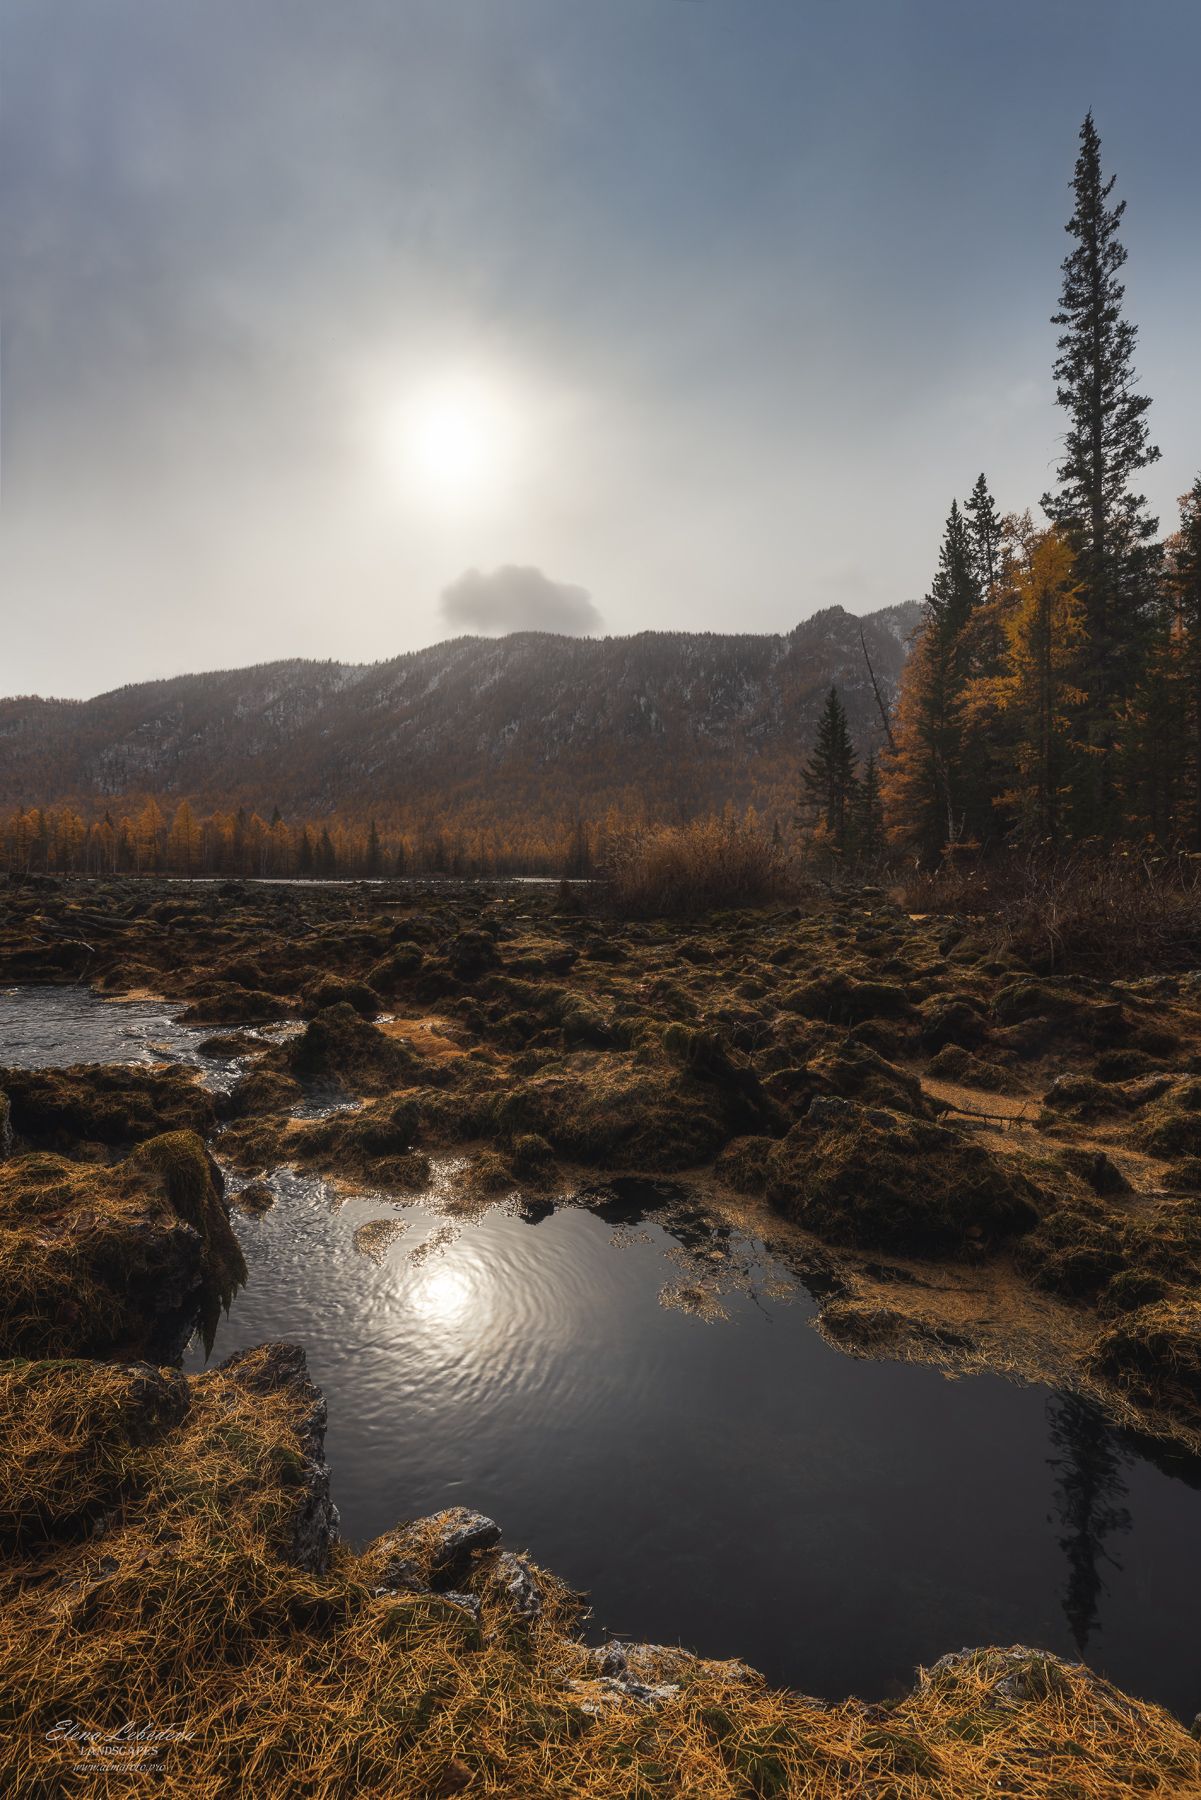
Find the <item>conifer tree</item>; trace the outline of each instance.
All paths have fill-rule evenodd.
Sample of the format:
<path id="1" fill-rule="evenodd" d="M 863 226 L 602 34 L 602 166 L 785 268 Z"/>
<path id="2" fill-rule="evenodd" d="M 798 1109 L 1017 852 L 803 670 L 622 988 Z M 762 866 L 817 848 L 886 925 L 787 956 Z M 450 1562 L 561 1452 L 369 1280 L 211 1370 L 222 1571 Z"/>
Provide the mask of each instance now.
<path id="1" fill-rule="evenodd" d="M 1175 636 L 1178 643 L 1178 666 L 1186 731 L 1185 738 L 1191 800 L 1188 830 L 1189 841 L 1193 851 L 1201 851 L 1201 474 L 1181 501 L 1181 527 L 1171 544 L 1169 589 L 1174 611 Z"/>
<path id="2" fill-rule="evenodd" d="M 1149 441 L 1146 417 L 1150 399 L 1136 392 L 1133 353 L 1138 328 L 1121 316 L 1124 287 L 1117 277 L 1128 256 L 1117 235 L 1126 201 L 1108 205 L 1115 178 L 1102 179 L 1099 137 L 1090 112 L 1084 120 L 1073 181 L 1075 208 L 1066 228 L 1077 244 L 1064 261 L 1061 305 L 1052 322 L 1063 327 L 1054 368 L 1057 400 L 1070 419 L 1056 493 L 1044 497 L 1043 506 L 1071 543 L 1084 620 L 1083 663 L 1079 685 L 1086 698 L 1079 736 L 1086 755 L 1076 780 L 1077 829 L 1085 834 L 1113 825 L 1114 775 L 1110 753 L 1116 743 L 1118 714 L 1137 681 L 1143 615 L 1152 597 L 1157 521 L 1147 514 L 1145 496 L 1132 490 L 1132 479 L 1160 455 Z"/>
<path id="3" fill-rule="evenodd" d="M 968 536 L 971 546 L 974 572 L 979 598 L 986 599 L 995 587 L 1000 574 L 1001 564 L 1002 522 L 983 472 L 979 475 L 965 506 Z"/>
<path id="4" fill-rule="evenodd" d="M 1083 698 L 1073 684 L 1083 635 L 1083 611 L 1078 587 L 1074 584 L 1074 557 L 1067 539 L 1054 528 L 1031 536 L 1015 574 L 1014 605 L 1008 617 L 1009 661 L 1006 705 L 1015 728 L 1012 732 L 1014 787 L 1005 797 L 1020 835 L 1054 846 L 1060 842 L 1072 768 L 1072 725 Z"/>
<path id="5" fill-rule="evenodd" d="M 852 843 L 855 857 L 858 862 L 869 868 L 878 863 L 885 846 L 884 818 L 877 756 L 872 752 L 866 758 L 862 776 L 854 798 Z"/>
<path id="6" fill-rule="evenodd" d="M 1192 784 L 1194 739 L 1189 727 L 1191 710 L 1185 668 L 1186 646 L 1170 608 L 1159 608 L 1143 661 L 1143 668 L 1136 687 L 1120 718 L 1119 757 L 1122 827 L 1131 836 L 1152 838 L 1164 846 L 1177 840 L 1185 809 L 1185 794 Z"/>
<path id="7" fill-rule="evenodd" d="M 954 499 L 950 509 L 939 554 L 939 566 L 931 587 L 929 603 L 948 648 L 953 650 L 983 593 L 977 574 L 973 543 L 967 520 Z"/>
<path id="8" fill-rule="evenodd" d="M 850 736 L 846 714 L 836 687 L 831 686 L 819 721 L 812 755 L 802 770 L 803 787 L 811 807 L 816 810 L 826 840 L 838 853 L 846 850 L 856 783 L 856 759 Z"/>
<path id="9" fill-rule="evenodd" d="M 961 711 L 970 670 L 970 628 L 981 596 L 967 522 L 957 502 L 953 500 L 944 532 L 937 569 L 927 600 L 927 616 L 903 675 L 895 736 L 897 753 L 890 760 L 883 798 L 893 837 L 912 848 L 923 866 L 933 867 L 946 844 L 962 839 L 965 828 L 965 800 L 976 801 L 977 776 L 965 781 Z"/>

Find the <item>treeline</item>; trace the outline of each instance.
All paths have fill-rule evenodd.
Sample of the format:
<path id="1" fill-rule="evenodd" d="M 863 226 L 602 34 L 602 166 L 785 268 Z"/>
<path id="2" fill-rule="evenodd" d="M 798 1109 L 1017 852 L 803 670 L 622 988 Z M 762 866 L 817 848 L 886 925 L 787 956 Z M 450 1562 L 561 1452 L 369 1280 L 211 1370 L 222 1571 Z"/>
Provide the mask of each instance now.
<path id="1" fill-rule="evenodd" d="M 0 862 L 9 873 L 162 875 L 274 879 L 395 878 L 416 875 L 463 877 L 525 874 L 588 877 L 609 836 L 617 829 L 615 821 L 531 824 L 522 834 L 435 826 L 414 833 L 342 820 L 288 821 L 276 808 L 269 820 L 246 808 L 200 815 L 185 799 L 168 812 L 151 796 L 134 815 L 105 813 L 89 820 L 72 807 L 17 809 L 0 822 Z"/>
<path id="2" fill-rule="evenodd" d="M 11 874 L 176 876 L 254 879 L 381 879 L 414 876 L 474 878 L 532 875 L 581 879 L 609 873 L 616 857 L 656 828 L 640 814 L 621 814 L 612 808 L 599 820 L 531 821 L 523 833 L 432 825 L 416 832 L 343 820 L 288 822 L 276 808 L 269 820 L 247 809 L 200 814 L 185 800 L 168 812 L 151 796 L 135 813 L 86 819 L 75 808 L 17 809 L 0 821 L 0 867 Z M 780 830 L 770 834 L 753 808 L 728 807 L 683 829 L 741 845 L 756 838 L 780 848 Z"/>
<path id="3" fill-rule="evenodd" d="M 1043 523 L 1026 511 L 1002 516 L 982 474 L 964 505 L 952 502 L 922 625 L 907 667 L 879 776 L 889 842 L 929 869 L 964 849 L 985 852 L 1007 843 L 1036 844 L 1052 851 L 1137 838 L 1201 853 L 1201 476 L 1182 500 L 1179 529 L 1161 542 L 1137 477 L 1160 456 L 1146 428 L 1149 399 L 1137 392 L 1132 358 L 1137 329 L 1123 317 L 1120 271 L 1127 257 L 1117 233 L 1126 202 L 1110 203 L 1114 181 L 1103 178 L 1098 137 L 1091 115 L 1084 121 L 1073 183 L 1075 207 L 1067 229 L 1076 242 L 1064 262 L 1055 388 L 1068 425 L 1055 489 L 1042 497 Z"/>

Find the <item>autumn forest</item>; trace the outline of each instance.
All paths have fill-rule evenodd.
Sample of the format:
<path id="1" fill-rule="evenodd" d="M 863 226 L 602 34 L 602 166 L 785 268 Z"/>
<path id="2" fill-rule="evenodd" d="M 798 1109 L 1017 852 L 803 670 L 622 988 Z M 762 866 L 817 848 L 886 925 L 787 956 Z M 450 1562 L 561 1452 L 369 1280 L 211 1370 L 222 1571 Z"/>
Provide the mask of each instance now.
<path id="1" fill-rule="evenodd" d="M 1124 315 L 1122 216 L 1091 113 L 1082 125 L 1068 230 L 1074 244 L 1063 264 L 1054 381 L 1066 424 L 1055 487 L 1033 508 L 1002 511 L 984 473 L 950 507 L 933 577 L 899 682 L 879 681 L 864 640 L 857 729 L 845 677 L 831 681 L 815 728 L 796 718 L 787 750 L 733 773 L 724 803 L 705 805 L 705 785 L 676 746 L 667 789 L 661 752 L 601 796 L 573 794 L 552 765 L 534 773 L 525 800 L 493 808 L 479 781 L 448 797 L 403 791 L 371 817 L 352 804 L 286 818 L 277 804 L 204 806 L 195 795 L 151 791 L 105 804 L 84 800 L 42 805 L 36 793 L 0 821 L 0 855 L 10 871 L 293 877 L 514 874 L 587 876 L 605 862 L 607 847 L 633 827 L 719 820 L 761 833 L 776 851 L 859 869 L 891 863 L 931 870 L 1020 846 L 1052 851 L 1121 840 L 1201 853 L 1201 475 L 1181 500 L 1177 527 L 1161 538 L 1138 477 L 1158 458 L 1133 362 L 1137 327 Z"/>

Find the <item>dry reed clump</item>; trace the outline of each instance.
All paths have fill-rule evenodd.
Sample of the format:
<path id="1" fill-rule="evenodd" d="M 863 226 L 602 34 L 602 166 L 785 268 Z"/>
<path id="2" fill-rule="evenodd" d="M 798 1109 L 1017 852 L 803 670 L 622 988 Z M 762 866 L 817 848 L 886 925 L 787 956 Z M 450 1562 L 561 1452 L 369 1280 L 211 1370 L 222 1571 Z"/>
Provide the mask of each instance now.
<path id="1" fill-rule="evenodd" d="M 784 852 L 760 831 L 747 825 L 710 819 L 681 826 L 650 826 L 625 833 L 611 846 L 604 874 L 606 902 L 613 913 L 626 918 L 691 917 L 718 910 L 762 906 L 788 893 L 792 878 Z"/>
<path id="2" fill-rule="evenodd" d="M 966 1795 L 1023 1800 L 1201 1796 L 1201 1746 L 1167 1713 L 1127 1697 L 1084 1669 L 1021 1647 L 944 1657 L 903 1700 L 870 1707 L 854 1699 L 834 1705 L 772 1690 L 740 1664 L 707 1662 L 666 1646 L 588 1648 L 573 1637 L 579 1599 L 524 1557 L 497 1548 L 490 1521 L 455 1512 L 398 1531 L 360 1555 L 334 1545 L 325 1568 L 297 1556 L 294 1515 L 316 1468 L 312 1392 L 280 1345 L 190 1380 L 187 1411 L 155 1413 L 145 1429 L 128 1430 L 124 1383 L 179 1379 L 77 1364 L 17 1371 L 0 1393 L 7 1436 L 31 1443 L 25 1478 L 58 1495 L 69 1492 L 90 1425 L 99 1427 L 90 1480 L 99 1534 L 82 1541 L 66 1514 L 42 1520 L 42 1536 L 10 1559 L 0 1585 L 0 1651 L 10 1678 L 0 1698 L 0 1788 L 36 1800 L 69 1793 L 144 1794 L 149 1773 L 168 1800 L 223 1800 L 237 1792 L 263 1800 L 422 1800 L 460 1793 L 528 1800 L 843 1800 L 855 1793 L 894 1800 L 959 1800 Z M 97 1734 L 148 1724 L 178 1736 L 122 1759 L 63 1737 L 66 1720 Z"/>
<path id="3" fill-rule="evenodd" d="M 1019 959 L 1037 972 L 1126 973 L 1185 970 L 1201 966 L 1201 864 L 1189 855 L 1106 848 L 1058 856 L 1013 853 L 984 862 L 954 862 L 932 874 L 916 876 L 905 885 L 905 904 L 916 913 L 945 912 L 980 920 L 985 943 L 994 955 Z"/>
<path id="4" fill-rule="evenodd" d="M 0 1164 L 0 1349 L 7 1353 L 58 1357 L 86 1353 L 105 1354 L 117 1346 L 146 1347 L 184 1308 L 196 1307 L 208 1333 L 247 1272 L 225 1210 L 218 1173 L 196 1135 L 178 1131 L 145 1142 L 119 1165 L 97 1168 L 41 1152 L 18 1156 Z"/>

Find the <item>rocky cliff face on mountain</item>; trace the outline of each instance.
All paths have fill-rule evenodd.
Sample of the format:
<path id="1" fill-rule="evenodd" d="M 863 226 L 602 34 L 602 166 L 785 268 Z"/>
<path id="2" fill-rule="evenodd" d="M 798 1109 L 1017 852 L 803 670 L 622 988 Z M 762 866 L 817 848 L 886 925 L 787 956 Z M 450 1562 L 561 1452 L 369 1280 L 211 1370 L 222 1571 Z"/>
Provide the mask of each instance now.
<path id="1" fill-rule="evenodd" d="M 648 632 L 625 638 L 583 639 L 524 632 L 497 639 L 464 637 L 368 666 L 295 660 L 134 685 L 83 702 L 24 697 L 0 701 L 0 805 L 115 804 L 148 792 L 224 807 L 238 803 L 314 815 L 333 810 L 387 816 L 480 810 L 501 818 L 532 806 L 592 811 L 636 801 L 662 817 L 679 816 L 725 804 L 786 805 L 828 686 L 839 686 L 859 748 L 878 746 L 881 731 L 863 646 L 884 696 L 893 697 L 921 606 L 907 601 L 860 619 L 835 606 L 818 612 L 784 635 Z"/>

